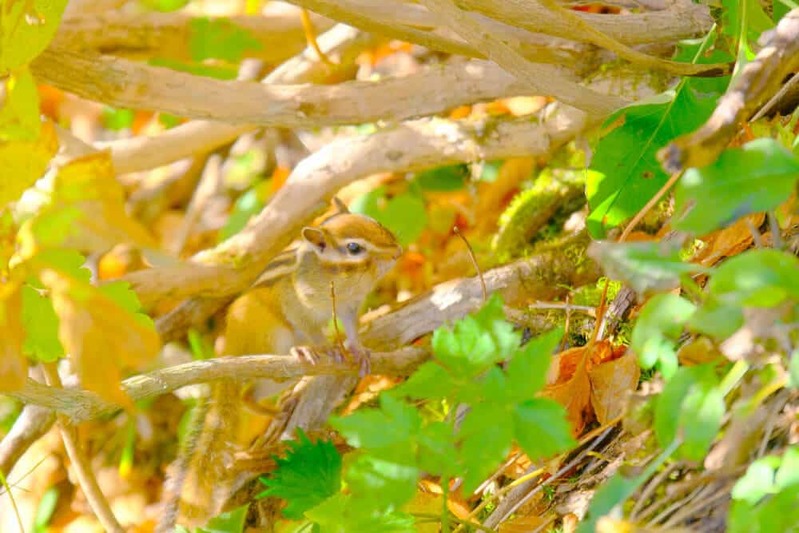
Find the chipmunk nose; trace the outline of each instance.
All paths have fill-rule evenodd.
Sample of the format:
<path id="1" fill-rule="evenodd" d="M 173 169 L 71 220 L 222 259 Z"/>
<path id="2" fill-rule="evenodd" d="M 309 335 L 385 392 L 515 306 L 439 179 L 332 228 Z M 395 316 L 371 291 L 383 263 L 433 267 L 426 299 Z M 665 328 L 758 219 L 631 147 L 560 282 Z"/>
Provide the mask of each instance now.
<path id="1" fill-rule="evenodd" d="M 402 255 L 403 251 L 403 250 L 402 246 L 398 245 L 396 245 L 394 253 L 392 256 L 392 260 L 396 260 Z"/>

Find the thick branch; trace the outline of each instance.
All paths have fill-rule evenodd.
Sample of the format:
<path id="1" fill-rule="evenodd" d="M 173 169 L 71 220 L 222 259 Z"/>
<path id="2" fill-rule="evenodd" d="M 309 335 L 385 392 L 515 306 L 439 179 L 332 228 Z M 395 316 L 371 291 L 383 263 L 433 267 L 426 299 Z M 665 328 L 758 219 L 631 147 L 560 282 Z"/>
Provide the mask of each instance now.
<path id="1" fill-rule="evenodd" d="M 99 147 L 111 150 L 115 168 L 119 174 L 155 168 L 201 152 L 208 152 L 258 127 L 250 124 L 234 125 L 210 121 L 193 121 L 154 136 L 143 136 L 107 143 L 98 143 Z M 334 56 L 339 65 L 332 68 L 320 61 L 314 51 L 307 50 L 284 63 L 267 76 L 261 83 L 325 83 L 331 79 L 348 79 L 354 69 L 355 58 L 365 49 L 379 43 L 382 39 L 347 26 L 338 25 L 318 38 L 318 44 L 328 57 Z"/>
<path id="2" fill-rule="evenodd" d="M 471 125 L 438 119 L 407 122 L 392 129 L 366 136 L 342 139 L 328 145 L 304 160 L 294 169 L 288 181 L 267 206 L 243 231 L 214 248 L 198 255 L 189 264 L 136 272 L 127 276 L 145 306 L 150 306 L 163 297 L 178 298 L 193 296 L 218 297 L 241 292 L 256 278 L 269 260 L 287 245 L 316 212 L 328 205 L 335 191 L 356 180 L 380 172 L 410 171 L 430 167 L 469 161 L 530 155 L 536 156 L 545 155 L 572 138 L 586 126 L 585 114 L 564 108 L 554 113 L 542 124 L 532 123 L 527 119 L 480 126 L 480 131 Z"/>
<path id="3" fill-rule="evenodd" d="M 404 2 L 375 2 L 371 0 L 286 0 L 291 3 L 368 31 L 381 32 L 393 37 L 451 53 L 483 57 L 484 51 L 450 35 L 444 30 L 448 21 L 418 5 Z M 599 30 L 626 44 L 673 42 L 703 34 L 714 24 L 707 7 L 684 1 L 671 4 L 668 9 L 659 12 L 612 16 L 579 13 L 579 16 Z M 494 35 L 507 37 L 529 44 L 541 44 L 539 33 L 574 41 L 583 38 L 566 22 L 532 0 L 459 0 L 456 4 L 462 9 L 472 11 L 471 18 L 484 24 Z M 533 34 L 522 32 L 518 29 L 526 29 Z"/>
<path id="4" fill-rule="evenodd" d="M 166 13 L 154 12 L 132 13 L 113 10 L 86 16 L 69 17 L 63 21 L 55 38 L 56 42 L 68 48 L 136 58 L 160 57 L 187 61 L 192 59 L 191 47 L 196 40 L 202 38 L 202 26 L 213 24 L 227 26 L 254 41 L 253 48 L 246 51 L 246 56 L 260 59 L 268 63 L 279 63 L 305 49 L 306 43 L 298 9 L 273 10 L 260 16 L 242 16 L 212 19 L 200 18 L 177 12 Z M 332 21 L 314 14 L 311 21 L 318 31 L 325 31 L 334 25 Z"/>
<path id="5" fill-rule="evenodd" d="M 668 8 L 661 11 L 614 16 L 574 12 L 577 16 L 601 32 L 620 42 L 631 45 L 638 44 L 672 42 L 702 35 L 708 31 L 713 24 L 713 20 L 706 5 L 681 0 L 669 4 Z M 534 32 L 576 40 L 584 40 L 588 37 L 576 31 L 570 21 L 557 16 L 534 0 L 457 0 L 457 5 L 462 8 Z"/>
<path id="6" fill-rule="evenodd" d="M 358 369 L 327 361 L 312 365 L 293 357 L 277 355 L 254 355 L 217 358 L 178 365 L 127 379 L 122 384 L 123 389 L 133 401 L 142 400 L 171 392 L 188 385 L 223 379 L 233 379 L 246 380 L 263 378 L 278 379 L 288 379 L 301 377 L 305 375 L 342 374 L 357 375 Z M 113 413 L 121 408 L 102 399 L 93 393 L 79 390 L 50 387 L 29 379 L 23 390 L 9 394 L 28 404 L 37 405 L 51 409 L 70 418 L 73 424 Z M 405 349 L 390 353 L 376 353 L 372 355 L 374 373 L 401 375 L 416 367 L 426 356 L 426 351 L 418 349 Z"/>
<path id="7" fill-rule="evenodd" d="M 490 64 L 474 65 L 452 65 L 445 68 L 432 67 L 416 75 L 373 82 L 350 81 L 333 86 L 261 84 L 243 81 L 223 81 L 142 64 L 132 61 L 88 54 L 51 46 L 32 65 L 34 73 L 40 80 L 85 98 L 119 107 L 156 110 L 190 118 L 213 120 L 236 124 L 306 128 L 382 121 L 394 122 L 435 114 L 463 104 L 530 92 L 521 84 L 516 83 Z M 575 107 L 596 111 L 594 100 L 607 101 L 611 107 L 624 101 L 584 89 L 564 76 L 566 69 L 537 63 L 534 68 L 539 81 L 532 88 L 542 95 L 568 95 L 563 99 Z"/>
<path id="8" fill-rule="evenodd" d="M 217 358 L 178 365 L 125 380 L 121 386 L 134 401 L 167 393 L 187 385 L 221 379 L 289 379 L 309 375 L 344 375 L 357 373 L 357 369 L 326 361 L 313 365 L 292 357 L 272 355 L 254 355 Z M 599 268 L 590 260 L 575 260 L 575 254 L 563 250 L 577 250 L 577 258 L 589 240 L 585 234 L 579 234 L 555 244 L 544 246 L 530 258 L 488 271 L 484 275 L 488 291 L 501 293 L 508 303 L 554 297 L 563 293 L 568 286 L 576 286 L 595 281 L 600 274 Z M 446 322 L 458 319 L 482 305 L 482 292 L 480 280 L 473 277 L 453 280 L 437 285 L 433 290 L 406 303 L 395 311 L 371 321 L 363 328 L 362 337 L 367 345 L 380 349 L 404 345 L 430 332 Z M 40 405 L 67 415 L 76 423 L 114 412 L 118 407 L 106 402 L 92 393 L 72 389 L 56 390 L 29 379 L 23 390 L 9 394 L 28 404 Z M 373 373 L 378 374 L 404 375 L 416 367 L 426 356 L 423 350 L 406 348 L 393 352 L 373 353 L 372 358 Z"/>
<path id="9" fill-rule="evenodd" d="M 485 25 L 471 17 L 446 0 L 422 0 L 423 4 L 442 18 L 447 19 L 450 26 L 465 39 L 479 49 L 484 50 L 490 59 L 521 80 L 536 94 L 554 97 L 567 104 L 580 108 L 595 116 L 604 116 L 629 103 L 623 98 L 601 94 L 566 79 L 559 75 L 554 75 L 543 70 L 541 65 L 530 62 L 519 53 L 518 49 L 503 42 L 491 33 Z"/>

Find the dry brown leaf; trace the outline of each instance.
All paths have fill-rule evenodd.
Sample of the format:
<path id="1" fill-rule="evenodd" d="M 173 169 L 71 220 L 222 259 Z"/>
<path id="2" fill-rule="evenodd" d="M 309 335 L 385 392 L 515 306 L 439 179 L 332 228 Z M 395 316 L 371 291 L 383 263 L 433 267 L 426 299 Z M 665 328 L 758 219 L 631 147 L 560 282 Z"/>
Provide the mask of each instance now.
<path id="1" fill-rule="evenodd" d="M 502 533 L 525 533 L 537 530 L 546 524 L 549 521 L 544 517 L 532 515 L 515 515 L 514 517 L 500 525 L 499 530 Z"/>
<path id="2" fill-rule="evenodd" d="M 571 423 L 574 435 L 579 435 L 591 416 L 590 397 L 590 382 L 585 362 L 586 352 L 585 347 L 577 347 L 557 354 L 553 360 L 552 365 L 557 367 L 556 381 L 543 389 L 542 395 L 556 401 L 565 407 L 568 419 Z"/>
<path id="3" fill-rule="evenodd" d="M 699 337 L 694 340 L 682 346 L 679 350 L 677 355 L 681 366 L 692 366 L 719 361 L 723 357 L 721 353 L 711 340 L 706 337 Z"/>
<path id="4" fill-rule="evenodd" d="M 749 226 L 757 228 L 764 222 L 766 216 L 762 213 L 756 213 L 745 216 L 730 226 L 712 233 L 703 239 L 705 246 L 694 256 L 693 261 L 704 266 L 712 266 L 722 259 L 742 252 L 752 246 L 753 236 Z"/>
<path id="5" fill-rule="evenodd" d="M 7 392 L 20 389 L 24 386 L 27 376 L 28 363 L 22 351 L 24 339 L 24 333 L 21 315 L 22 309 L 22 298 L 19 284 L 13 283 L 4 283 L 0 288 L 0 331 L 2 331 L 2 349 L 0 353 L 0 391 Z"/>
<path id="6" fill-rule="evenodd" d="M 640 372 L 635 358 L 626 352 L 626 347 L 613 347 L 608 341 L 601 341 L 594 344 L 589 353 L 586 346 L 569 349 L 555 356 L 549 371 L 549 382 L 542 394 L 560 403 L 565 407 L 575 435 L 579 435 L 587 423 L 596 417 L 603 424 L 619 415 L 624 404 L 627 392 L 636 388 Z"/>
<path id="7" fill-rule="evenodd" d="M 591 385 L 591 403 L 599 423 L 604 424 L 622 414 L 628 392 L 636 390 L 640 374 L 640 370 L 637 359 L 630 351 L 625 350 L 620 357 L 609 359 L 592 366 L 588 372 Z M 618 351 L 611 351 L 612 355 Z"/>
<path id="8" fill-rule="evenodd" d="M 160 340 L 154 328 L 146 326 L 133 314 L 123 308 L 97 288 L 81 282 L 52 269 L 44 269 L 41 273 L 41 281 L 50 290 L 54 308 L 59 318 L 59 339 L 72 360 L 84 388 L 94 391 L 104 399 L 126 407 L 133 407 L 132 403 L 120 387 L 122 368 L 141 368 L 158 354 L 160 347 Z"/>

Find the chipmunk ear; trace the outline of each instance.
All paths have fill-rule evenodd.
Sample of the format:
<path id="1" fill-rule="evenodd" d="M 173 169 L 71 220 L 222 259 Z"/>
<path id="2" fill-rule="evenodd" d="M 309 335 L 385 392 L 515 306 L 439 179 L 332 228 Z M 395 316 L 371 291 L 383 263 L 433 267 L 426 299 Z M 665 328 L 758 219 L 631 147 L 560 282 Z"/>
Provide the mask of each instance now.
<path id="1" fill-rule="evenodd" d="M 323 229 L 311 227 L 303 227 L 301 234 L 303 239 L 314 246 L 320 251 L 323 251 L 327 246 L 327 236 Z"/>
<path id="2" fill-rule="evenodd" d="M 339 198 L 334 196 L 333 198 L 333 202 L 336 208 L 338 214 L 346 214 L 350 213 L 350 212 L 348 208 L 344 202 Z"/>

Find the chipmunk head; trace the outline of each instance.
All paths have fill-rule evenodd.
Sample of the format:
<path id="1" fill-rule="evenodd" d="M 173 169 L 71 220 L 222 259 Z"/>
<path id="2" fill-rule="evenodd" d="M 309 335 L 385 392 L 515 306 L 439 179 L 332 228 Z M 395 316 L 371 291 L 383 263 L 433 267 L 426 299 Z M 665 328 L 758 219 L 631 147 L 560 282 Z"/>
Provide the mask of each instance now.
<path id="1" fill-rule="evenodd" d="M 350 213 L 339 200 L 335 199 L 338 212 L 329 217 L 316 227 L 305 227 L 302 231 L 302 237 L 317 256 L 322 267 L 332 275 L 350 276 L 361 276 L 368 273 L 377 279 L 390 269 L 402 253 L 402 249 L 392 233 L 376 221 L 368 216 Z"/>

